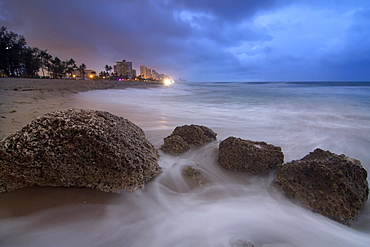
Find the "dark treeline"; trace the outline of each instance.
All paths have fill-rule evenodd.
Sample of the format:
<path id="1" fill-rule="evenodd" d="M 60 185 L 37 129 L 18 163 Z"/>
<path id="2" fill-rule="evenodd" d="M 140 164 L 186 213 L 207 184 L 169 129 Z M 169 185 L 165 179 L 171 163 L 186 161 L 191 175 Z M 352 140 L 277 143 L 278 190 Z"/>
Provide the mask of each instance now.
<path id="1" fill-rule="evenodd" d="M 66 61 L 63 61 L 57 57 L 53 57 L 45 50 L 41 50 L 36 47 L 32 47 L 28 46 L 24 37 L 8 30 L 6 27 L 2 26 L 0 30 L 0 72 L 1 76 L 16 77 L 22 76 L 23 77 L 36 77 L 40 71 L 41 72 L 40 76 L 47 77 L 46 73 L 53 78 L 64 78 L 68 76 L 72 77 L 73 73 L 76 69 L 80 72 L 81 76 L 84 77 L 86 66 L 83 62 L 80 66 L 77 66 L 75 61 L 72 58 Z"/>

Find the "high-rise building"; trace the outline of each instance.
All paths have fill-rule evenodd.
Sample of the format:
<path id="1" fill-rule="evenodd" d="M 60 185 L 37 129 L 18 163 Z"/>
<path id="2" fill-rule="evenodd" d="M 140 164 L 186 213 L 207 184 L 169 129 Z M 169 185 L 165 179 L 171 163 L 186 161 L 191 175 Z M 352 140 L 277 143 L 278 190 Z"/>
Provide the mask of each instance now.
<path id="1" fill-rule="evenodd" d="M 159 80 L 160 76 L 159 78 L 159 73 L 154 69 L 153 68 L 151 75 L 152 79 L 157 80 Z"/>
<path id="2" fill-rule="evenodd" d="M 145 65 L 141 65 L 140 68 L 140 74 L 143 79 L 148 79 L 152 78 L 151 69 L 146 67 Z"/>
<path id="3" fill-rule="evenodd" d="M 142 65 L 140 65 L 140 75 L 143 79 L 145 77 L 146 73 L 146 66 Z"/>
<path id="4" fill-rule="evenodd" d="M 121 61 L 116 63 L 116 65 L 114 65 L 114 72 L 116 75 L 125 79 L 132 79 L 133 75 L 132 62 L 126 61 L 127 60 L 123 60 Z"/>

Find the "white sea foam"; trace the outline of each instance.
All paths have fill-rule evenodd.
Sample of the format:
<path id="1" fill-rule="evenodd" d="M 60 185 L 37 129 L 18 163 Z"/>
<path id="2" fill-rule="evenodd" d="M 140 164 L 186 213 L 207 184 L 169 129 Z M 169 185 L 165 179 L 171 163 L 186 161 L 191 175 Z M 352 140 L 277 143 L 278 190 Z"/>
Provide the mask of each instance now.
<path id="1" fill-rule="evenodd" d="M 0 220 L 0 246 L 193 246 L 231 246 L 238 241 L 247 241 L 259 246 L 370 246 L 370 211 L 369 202 L 352 228 L 339 224 L 289 201 L 271 186 L 272 178 L 262 178 L 228 171 L 217 165 L 217 148 L 220 141 L 231 135 L 256 141 L 265 141 L 282 147 L 286 161 L 300 158 L 318 147 L 359 159 L 369 172 L 370 168 L 370 111 L 367 87 L 334 87 L 281 84 L 213 84 L 203 85 L 174 85 L 168 88 L 114 90 L 88 92 L 77 95 L 78 107 L 106 110 L 133 121 L 144 129 L 148 138 L 156 147 L 160 147 L 164 137 L 171 133 L 174 127 L 185 124 L 204 124 L 218 133 L 218 141 L 176 157 L 161 153 L 159 164 L 163 169 L 163 173 L 148 184 L 145 189 L 134 194 L 124 193 L 109 197 L 102 202 L 96 201 L 95 197 L 101 197 L 100 192 L 87 197 L 82 202 L 43 210 L 20 217 Z M 182 171 L 190 164 L 200 171 L 198 180 L 185 176 Z M 79 201 L 81 194 L 64 188 L 63 196 Z M 42 194 L 35 193 L 36 200 L 42 198 Z"/>

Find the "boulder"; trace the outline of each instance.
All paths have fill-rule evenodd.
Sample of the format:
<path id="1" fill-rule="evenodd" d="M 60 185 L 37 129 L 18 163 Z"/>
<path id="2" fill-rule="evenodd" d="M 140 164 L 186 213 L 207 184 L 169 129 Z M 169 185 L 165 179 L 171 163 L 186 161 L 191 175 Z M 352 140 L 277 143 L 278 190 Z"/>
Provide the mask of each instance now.
<path id="1" fill-rule="evenodd" d="M 276 168 L 283 163 L 284 159 L 284 155 L 281 150 L 281 148 L 264 142 L 260 142 L 252 141 L 234 137 L 228 137 L 219 144 L 219 154 L 218 163 L 223 167 L 230 170 L 245 172 L 256 175 L 265 175 Z"/>
<path id="2" fill-rule="evenodd" d="M 19 188 L 36 185 L 43 186 L 86 187 L 108 192 L 133 191 L 144 186 L 147 181 L 157 175 L 161 170 L 157 162 L 159 157 L 158 152 L 154 147 L 145 137 L 143 130 L 128 120 L 102 111 L 69 109 L 50 113 L 36 119 L 14 134 L 0 141 L 0 192 L 10 191 Z"/>
<path id="3" fill-rule="evenodd" d="M 181 138 L 180 136 L 176 135 L 171 135 L 165 138 L 164 139 L 164 144 L 162 145 L 160 149 L 165 152 L 173 155 L 177 155 L 183 153 L 184 153 L 190 149 L 190 145 Z"/>
<path id="4" fill-rule="evenodd" d="M 164 138 L 164 143 L 160 148 L 163 152 L 175 155 L 178 155 L 184 153 L 189 150 L 193 146 L 197 146 L 216 140 L 217 133 L 215 133 L 209 128 L 205 126 L 195 125 L 185 125 L 176 127 L 169 137 Z"/>
<path id="5" fill-rule="evenodd" d="M 275 183 L 282 190 L 286 196 L 299 202 L 313 211 L 321 214 L 329 218 L 344 224 L 349 225 L 363 208 L 368 196 L 369 191 L 367 180 L 367 173 L 358 160 L 350 158 L 344 155 L 338 155 L 321 149 L 317 149 L 312 152 L 300 160 L 292 161 L 281 166 L 277 171 Z"/>

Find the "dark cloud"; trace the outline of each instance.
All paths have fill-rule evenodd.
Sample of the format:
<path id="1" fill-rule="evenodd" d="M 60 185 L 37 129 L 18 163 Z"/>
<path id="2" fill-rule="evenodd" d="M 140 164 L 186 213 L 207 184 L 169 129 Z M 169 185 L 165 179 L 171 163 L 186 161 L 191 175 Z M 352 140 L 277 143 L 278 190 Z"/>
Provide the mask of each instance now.
<path id="1" fill-rule="evenodd" d="M 266 0 L 262 1 L 258 0 L 250 0 L 246 1 L 234 0 L 223 1 L 205 0 L 201 1 L 195 0 L 172 0 L 167 2 L 174 9 L 181 11 L 187 10 L 190 11 L 207 14 L 213 16 L 217 20 L 224 22 L 237 22 L 253 16 L 256 12 L 278 6 L 278 5 L 283 3 L 282 1 L 272 0 Z"/>
<path id="2" fill-rule="evenodd" d="M 132 61 L 136 68 L 143 64 L 176 77 L 188 78 L 194 80 L 277 80 L 314 78 L 310 75 L 319 75 L 321 79 L 348 77 L 355 72 L 366 79 L 365 67 L 369 67 L 369 4 L 366 0 L 342 1 L 310 1 L 302 0 L 298 5 L 296 1 L 268 0 L 243 1 L 235 0 L 224 1 L 202 0 L 141 0 L 129 1 L 111 0 L 107 1 L 91 0 L 62 1 L 58 0 L 39 1 L 35 0 L 0 0 L 0 24 L 17 33 L 25 36 L 29 45 L 48 50 L 53 55 L 65 59 L 73 58 L 79 63 L 86 63 L 89 68 L 101 71 L 106 63 L 113 65 L 117 60 L 126 59 Z"/>

